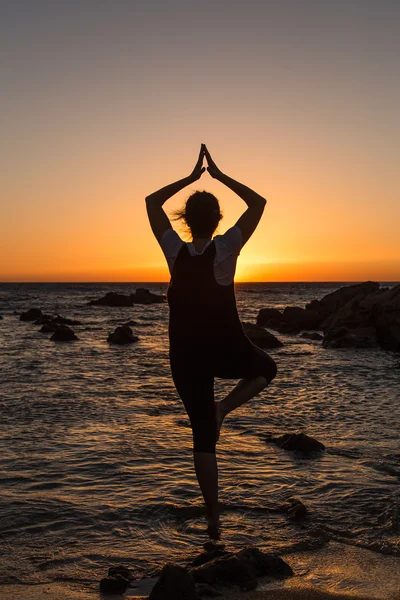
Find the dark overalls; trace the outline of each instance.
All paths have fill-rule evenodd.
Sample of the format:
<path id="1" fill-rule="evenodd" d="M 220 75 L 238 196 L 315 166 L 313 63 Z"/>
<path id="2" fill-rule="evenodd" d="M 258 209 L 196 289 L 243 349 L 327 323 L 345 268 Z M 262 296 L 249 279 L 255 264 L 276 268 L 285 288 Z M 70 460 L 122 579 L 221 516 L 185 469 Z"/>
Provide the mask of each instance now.
<path id="1" fill-rule="evenodd" d="M 215 243 L 213 241 L 201 255 L 190 256 L 187 244 L 182 245 L 173 267 L 167 295 L 170 310 L 169 329 L 171 371 L 174 383 L 188 414 L 192 427 L 195 452 L 215 453 L 216 437 L 216 428 L 214 398 L 214 377 L 239 379 L 243 378 L 248 379 L 263 375 L 270 382 L 276 376 L 277 368 L 274 360 L 265 352 L 253 344 L 244 333 L 237 311 L 234 284 L 222 285 L 217 283 L 214 274 Z"/>

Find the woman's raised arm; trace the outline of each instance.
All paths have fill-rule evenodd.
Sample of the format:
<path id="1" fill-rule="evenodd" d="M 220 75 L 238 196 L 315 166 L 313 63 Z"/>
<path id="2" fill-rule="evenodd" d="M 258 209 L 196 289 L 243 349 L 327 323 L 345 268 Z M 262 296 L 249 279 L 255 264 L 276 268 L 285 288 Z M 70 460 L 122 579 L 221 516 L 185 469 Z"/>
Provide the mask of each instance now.
<path id="1" fill-rule="evenodd" d="M 202 144 L 199 156 L 196 164 L 192 172 L 189 176 L 168 185 L 151 194 L 145 198 L 147 212 L 152 230 L 159 243 L 164 232 L 172 226 L 167 215 L 162 207 L 167 200 L 187 186 L 200 178 L 205 169 L 202 165 L 205 153 L 203 144 Z"/>
<path id="2" fill-rule="evenodd" d="M 258 194 L 250 188 L 226 175 L 217 167 L 205 145 L 205 154 L 208 165 L 207 169 L 211 176 L 227 186 L 245 201 L 248 208 L 237 221 L 236 225 L 241 229 L 243 240 L 243 246 L 248 240 L 256 228 L 262 216 L 266 203 L 266 199 Z"/>

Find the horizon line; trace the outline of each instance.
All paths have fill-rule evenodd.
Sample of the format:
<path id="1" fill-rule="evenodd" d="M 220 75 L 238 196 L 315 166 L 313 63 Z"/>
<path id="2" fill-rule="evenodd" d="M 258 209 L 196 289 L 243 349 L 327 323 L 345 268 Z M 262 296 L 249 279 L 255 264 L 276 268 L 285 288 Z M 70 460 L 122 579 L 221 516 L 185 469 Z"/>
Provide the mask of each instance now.
<path id="1" fill-rule="evenodd" d="M 138 284 L 148 284 L 153 285 L 168 284 L 170 280 L 166 281 L 104 281 L 98 280 L 100 281 L 0 281 L 0 285 L 3 284 L 111 284 L 109 285 L 116 284 L 120 285 L 123 284 L 127 285 Z M 368 279 L 366 280 L 303 280 L 281 281 L 234 281 L 235 284 L 282 284 L 305 283 L 364 283 L 370 281 L 375 281 L 378 283 L 400 283 L 400 281 L 394 280 L 376 280 Z"/>

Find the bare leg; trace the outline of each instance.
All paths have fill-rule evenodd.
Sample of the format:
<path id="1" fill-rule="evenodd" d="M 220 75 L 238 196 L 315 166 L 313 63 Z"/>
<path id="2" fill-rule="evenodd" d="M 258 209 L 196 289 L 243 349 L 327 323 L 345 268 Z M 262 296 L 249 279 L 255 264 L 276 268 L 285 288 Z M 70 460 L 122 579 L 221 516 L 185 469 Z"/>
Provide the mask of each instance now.
<path id="1" fill-rule="evenodd" d="M 195 470 L 201 491 L 205 502 L 209 529 L 211 534 L 218 529 L 218 471 L 216 457 L 215 453 L 203 452 L 193 452 Z"/>
<path id="2" fill-rule="evenodd" d="M 217 424 L 217 440 L 219 437 L 219 432 L 225 416 L 255 396 L 268 385 L 268 380 L 262 376 L 258 376 L 251 379 L 244 379 L 240 380 L 233 390 L 221 401 L 215 403 L 216 418 Z"/>

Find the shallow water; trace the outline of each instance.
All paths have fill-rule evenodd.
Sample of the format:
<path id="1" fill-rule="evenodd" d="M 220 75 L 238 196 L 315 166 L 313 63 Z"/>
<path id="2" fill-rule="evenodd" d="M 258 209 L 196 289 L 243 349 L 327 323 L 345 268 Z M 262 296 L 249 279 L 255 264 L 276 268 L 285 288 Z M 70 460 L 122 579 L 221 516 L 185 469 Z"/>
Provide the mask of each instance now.
<path id="1" fill-rule="evenodd" d="M 201 497 L 192 464 L 192 442 L 186 414 L 170 378 L 167 331 L 168 305 L 157 305 L 116 308 L 86 305 L 88 301 L 112 290 L 130 294 L 139 286 L 164 294 L 167 284 L 0 284 L 0 395 L 0 536 L 1 540 L 0 583 L 66 580 L 97 583 L 112 563 L 125 562 L 134 566 L 139 576 L 152 574 L 166 559 L 184 562 L 196 554 L 207 539 Z M 400 552 L 400 450 L 398 434 L 400 387 L 400 355 L 380 350 L 326 350 L 317 342 L 277 333 L 285 347 L 269 351 L 278 364 L 278 375 L 269 388 L 226 419 L 217 449 L 223 526 L 222 539 L 231 549 L 253 544 L 268 551 L 288 552 L 336 540 L 399 556 Z M 310 299 L 319 298 L 344 284 L 237 284 L 236 291 L 241 320 L 254 322 L 260 307 L 304 306 Z M 19 313 L 31 307 L 83 321 L 73 328 L 81 340 L 65 344 L 55 343 L 34 324 L 19 321 Z M 301 430 L 322 440 L 328 449 L 318 457 L 304 458 L 267 444 L 266 437 Z M 126 348 L 107 344 L 107 333 L 131 318 L 139 322 L 133 329 L 140 341 Z M 309 516 L 299 524 L 293 523 L 278 509 L 281 502 L 294 494 L 308 506 Z M 216 380 L 216 398 L 221 399 L 234 384 L 233 380 Z"/>

